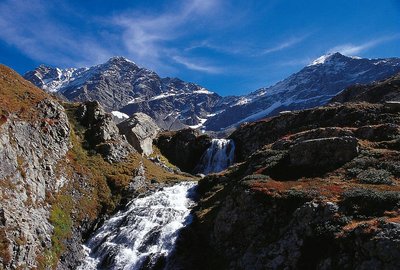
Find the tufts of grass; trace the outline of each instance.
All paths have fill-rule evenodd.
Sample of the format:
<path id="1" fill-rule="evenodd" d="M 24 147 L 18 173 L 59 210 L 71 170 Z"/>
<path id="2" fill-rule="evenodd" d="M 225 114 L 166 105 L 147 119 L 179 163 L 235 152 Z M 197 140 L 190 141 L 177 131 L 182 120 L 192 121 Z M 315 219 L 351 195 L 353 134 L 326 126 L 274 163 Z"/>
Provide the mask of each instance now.
<path id="1" fill-rule="evenodd" d="M 357 178 L 360 183 L 367 184 L 373 184 L 375 185 L 380 184 L 384 184 L 389 185 L 393 184 L 392 177 L 392 176 L 388 171 L 380 169 L 376 169 L 372 168 L 371 169 L 360 172 L 357 176 Z"/>
<path id="2" fill-rule="evenodd" d="M 46 93 L 21 77 L 20 75 L 11 69 L 3 65 L 0 65 L 0 125 L 6 121 L 8 114 L 16 114 L 20 119 L 29 120 L 31 121 L 36 119 L 37 113 L 34 105 L 38 103 L 44 99 L 49 97 Z"/>

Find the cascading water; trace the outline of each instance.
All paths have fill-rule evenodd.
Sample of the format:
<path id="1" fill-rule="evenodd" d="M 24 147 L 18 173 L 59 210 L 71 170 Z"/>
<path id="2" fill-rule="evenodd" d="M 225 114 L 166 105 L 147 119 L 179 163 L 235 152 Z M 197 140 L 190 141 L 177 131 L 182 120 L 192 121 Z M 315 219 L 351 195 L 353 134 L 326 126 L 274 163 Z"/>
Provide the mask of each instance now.
<path id="1" fill-rule="evenodd" d="M 206 151 L 203 155 L 200 162 L 196 167 L 195 171 L 200 173 L 207 174 L 222 171 L 227 168 L 232 164 L 234 159 L 235 145 L 233 140 L 227 139 L 213 139 L 210 147 Z"/>
<path id="2" fill-rule="evenodd" d="M 88 242 L 85 248 L 87 252 L 87 256 L 84 262 L 79 269 L 83 270 L 98 269 L 148 269 L 164 263 L 168 255 L 173 251 L 175 243 L 179 230 L 190 222 L 190 208 L 195 204 L 191 198 L 194 192 L 195 182 L 182 182 L 171 187 L 167 187 L 148 196 L 134 199 L 128 204 L 126 210 L 119 212 L 109 219 L 99 228 Z"/>

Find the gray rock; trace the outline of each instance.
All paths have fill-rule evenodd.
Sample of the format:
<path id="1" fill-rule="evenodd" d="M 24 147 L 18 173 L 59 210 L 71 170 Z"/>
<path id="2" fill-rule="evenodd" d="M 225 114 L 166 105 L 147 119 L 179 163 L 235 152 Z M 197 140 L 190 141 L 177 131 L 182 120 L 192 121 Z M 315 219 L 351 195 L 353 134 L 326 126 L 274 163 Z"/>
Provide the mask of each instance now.
<path id="1" fill-rule="evenodd" d="M 395 139 L 399 137 L 400 137 L 400 126 L 395 124 L 389 123 L 390 124 L 375 125 L 371 125 L 365 126 L 358 128 L 355 134 L 358 138 L 364 139 L 372 141 L 383 141 Z"/>
<path id="2" fill-rule="evenodd" d="M 310 167 L 330 167 L 343 164 L 349 161 L 358 155 L 358 143 L 356 138 L 348 136 L 337 137 L 313 139 L 300 142 L 292 146 L 289 150 L 290 163 L 295 166 Z"/>
<path id="3" fill-rule="evenodd" d="M 124 135 L 128 141 L 138 152 L 148 156 L 153 153 L 153 141 L 157 136 L 160 129 L 151 117 L 143 113 L 135 113 L 128 119 L 118 124 L 119 132 Z"/>
<path id="4" fill-rule="evenodd" d="M 56 174 L 58 161 L 63 160 L 70 146 L 69 136 L 70 128 L 67 117 L 62 107 L 53 100 L 46 99 L 37 105 L 39 118 L 31 121 L 23 121 L 12 115 L 8 117 L 7 122 L 0 126 L 0 190 L 2 199 L 0 201 L 0 230 L 4 233 L 1 237 L 7 243 L 2 252 L 9 254 L 9 259 L 0 256 L 0 268 L 10 269 L 23 268 L 33 268 L 37 266 L 37 255 L 43 253 L 44 249 L 51 247 L 52 226 L 48 220 L 50 207 L 46 199 L 47 193 L 53 194 L 68 182 L 62 177 Z"/>
<path id="5" fill-rule="evenodd" d="M 80 106 L 77 112 L 77 116 L 80 123 L 88 129 L 85 133 L 85 138 L 88 143 L 90 148 L 94 149 L 104 157 L 108 162 L 118 162 L 124 159 L 134 150 L 122 135 L 120 135 L 118 128 L 112 119 L 112 115 L 106 112 L 99 102 L 96 101 L 92 102 L 86 102 Z"/>
<path id="6" fill-rule="evenodd" d="M 145 171 L 142 161 L 137 169 L 136 168 L 135 176 L 132 180 L 129 185 L 129 190 L 133 192 L 134 191 L 138 191 L 146 186 L 146 182 Z"/>
<path id="7" fill-rule="evenodd" d="M 400 101 L 386 101 L 384 105 L 386 110 L 388 110 L 390 112 L 400 112 Z"/>

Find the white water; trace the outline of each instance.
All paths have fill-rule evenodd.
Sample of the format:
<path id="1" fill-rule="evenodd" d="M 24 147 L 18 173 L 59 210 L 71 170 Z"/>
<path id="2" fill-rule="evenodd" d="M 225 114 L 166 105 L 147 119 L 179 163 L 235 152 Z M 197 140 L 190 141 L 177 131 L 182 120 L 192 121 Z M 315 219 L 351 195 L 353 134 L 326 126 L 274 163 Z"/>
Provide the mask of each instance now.
<path id="1" fill-rule="evenodd" d="M 225 139 L 213 139 L 210 147 L 206 151 L 203 155 L 199 164 L 196 169 L 196 172 L 206 174 L 223 171 L 230 166 L 233 162 L 234 158 L 235 146 L 233 140 Z"/>
<path id="2" fill-rule="evenodd" d="M 88 242 L 85 248 L 87 252 L 87 256 L 84 263 L 78 268 L 82 270 L 99 269 L 142 269 L 148 266 L 153 266 L 159 261 L 164 259 L 173 251 L 175 243 L 179 230 L 190 222 L 190 209 L 194 203 L 190 197 L 193 193 L 195 182 L 184 182 L 163 189 L 145 197 L 133 199 L 124 211 L 120 211 L 104 223 L 95 233 Z"/>

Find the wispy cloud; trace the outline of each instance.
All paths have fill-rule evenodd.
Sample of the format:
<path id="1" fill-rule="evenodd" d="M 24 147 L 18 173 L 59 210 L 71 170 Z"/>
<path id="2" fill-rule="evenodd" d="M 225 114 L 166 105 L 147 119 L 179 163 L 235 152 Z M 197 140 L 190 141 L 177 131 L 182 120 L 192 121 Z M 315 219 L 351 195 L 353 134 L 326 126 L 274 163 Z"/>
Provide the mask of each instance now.
<path id="1" fill-rule="evenodd" d="M 285 40 L 280 43 L 275 45 L 272 47 L 262 49 L 258 47 L 254 46 L 254 44 L 247 43 L 243 42 L 232 44 L 225 44 L 223 45 L 214 43 L 208 40 L 204 40 L 200 42 L 194 44 L 186 48 L 185 47 L 185 51 L 191 51 L 196 49 L 205 48 L 219 52 L 235 55 L 238 54 L 251 57 L 265 55 L 280 51 L 294 46 L 301 43 L 309 37 L 311 33 L 303 35 L 289 38 Z"/>
<path id="2" fill-rule="evenodd" d="M 307 57 L 303 58 L 297 58 L 288 60 L 284 60 L 277 63 L 279 66 L 286 67 L 292 67 L 303 66 L 308 64 L 313 60 L 310 58 Z"/>
<path id="3" fill-rule="evenodd" d="M 177 51 L 168 46 L 170 42 L 173 43 L 189 34 L 193 31 L 199 21 L 204 21 L 205 17 L 211 19 L 213 13 L 217 12 L 221 1 L 209 0 L 191 0 L 184 2 L 183 6 L 174 7 L 154 15 L 141 15 L 135 12 L 117 15 L 111 20 L 114 24 L 122 28 L 122 41 L 130 56 L 140 63 L 145 63 L 151 67 L 163 68 L 162 67 L 166 57 L 170 57 L 176 61 L 185 59 L 185 61 L 180 61 L 180 63 L 191 69 L 201 71 L 207 71 L 196 64 L 191 64 L 181 55 L 176 55 Z M 189 25 L 193 28 L 188 27 Z"/>
<path id="4" fill-rule="evenodd" d="M 178 63 L 192 70 L 211 73 L 217 70 L 205 61 L 192 60 L 190 55 L 179 49 L 181 42 L 192 35 L 194 31 L 212 23 L 212 19 L 219 13 L 223 0 L 204 0 L 172 1 L 163 9 L 149 13 L 142 10 L 127 11 L 108 17 L 95 18 L 90 14 L 84 16 L 65 2 L 61 2 L 66 8 L 64 16 L 70 16 L 75 24 L 71 25 L 68 20 L 61 20 L 58 15 L 57 5 L 51 1 L 39 0 L 5 0 L 0 3 L 0 39 L 17 48 L 31 59 L 49 64 L 64 66 L 75 66 L 92 65 L 106 61 L 110 57 L 116 55 L 123 55 L 133 60 L 139 64 L 162 72 L 174 70 L 172 65 Z M 89 26 L 85 30 L 85 23 L 92 20 L 96 20 L 97 26 L 95 30 Z M 82 23 L 82 27 L 78 29 L 76 23 Z M 102 29 L 101 33 L 97 29 Z"/>
<path id="5" fill-rule="evenodd" d="M 49 63 L 61 65 L 76 65 L 79 57 L 79 64 L 86 64 L 104 60 L 110 53 L 107 48 L 100 45 L 93 37 L 87 36 L 80 36 L 75 33 L 65 25 L 58 24 L 56 20 L 53 16 L 53 7 L 44 1 L 40 0 L 10 0 L 0 3 L 0 39 L 17 48 L 32 59 Z"/>
<path id="6" fill-rule="evenodd" d="M 336 46 L 327 51 L 329 53 L 339 52 L 345 55 L 356 55 L 382 44 L 395 40 L 400 38 L 400 34 L 394 34 L 396 35 L 387 36 L 370 40 L 366 42 L 359 44 L 344 44 Z"/>
<path id="7" fill-rule="evenodd" d="M 199 42 L 197 42 L 188 47 L 184 49 L 184 51 L 189 52 L 198 49 L 209 49 L 216 52 L 227 54 L 236 55 L 236 54 L 249 55 L 254 54 L 255 49 L 251 47 L 248 43 L 240 42 L 231 42 L 230 44 L 226 44 L 226 42 L 224 45 L 208 40 L 203 40 Z"/>
<path id="8" fill-rule="evenodd" d="M 215 74 L 223 72 L 222 71 L 222 69 L 218 67 L 212 66 L 207 64 L 202 61 L 199 61 L 194 59 L 190 59 L 180 56 L 174 56 L 173 59 L 178 63 L 183 65 L 187 68 L 193 70 L 198 71 Z"/>
<path id="9" fill-rule="evenodd" d="M 300 43 L 306 39 L 311 34 L 307 34 L 305 35 L 294 37 L 292 37 L 272 47 L 262 50 L 261 53 L 263 55 L 272 53 L 284 50 L 285 49 L 292 47 Z"/>

